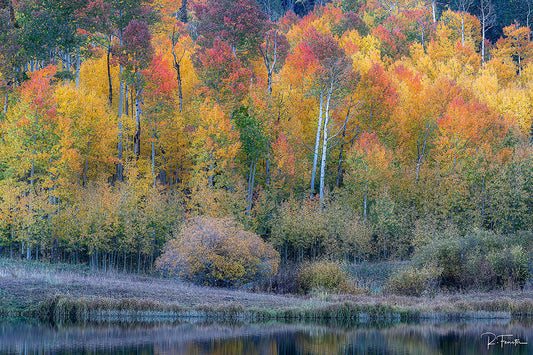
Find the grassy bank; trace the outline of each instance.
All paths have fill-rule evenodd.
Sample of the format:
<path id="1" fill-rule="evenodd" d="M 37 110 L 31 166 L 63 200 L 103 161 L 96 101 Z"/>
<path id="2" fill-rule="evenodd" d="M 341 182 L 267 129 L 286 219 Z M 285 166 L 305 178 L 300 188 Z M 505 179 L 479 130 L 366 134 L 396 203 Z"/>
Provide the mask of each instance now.
<path id="1" fill-rule="evenodd" d="M 428 318 L 508 318 L 533 317 L 533 292 L 504 291 L 487 293 L 437 294 L 433 297 L 411 297 L 391 295 L 335 295 L 324 293 L 307 296 L 287 296 L 194 286 L 176 280 L 126 274 L 117 274 L 94 272 L 84 267 L 4 260 L 0 261 L 0 317 L 21 316 L 56 322 L 171 320 L 182 318 L 231 319 L 263 320 L 267 319 L 288 320 L 301 319 L 323 321 L 338 319 L 357 321 L 394 320 Z"/>

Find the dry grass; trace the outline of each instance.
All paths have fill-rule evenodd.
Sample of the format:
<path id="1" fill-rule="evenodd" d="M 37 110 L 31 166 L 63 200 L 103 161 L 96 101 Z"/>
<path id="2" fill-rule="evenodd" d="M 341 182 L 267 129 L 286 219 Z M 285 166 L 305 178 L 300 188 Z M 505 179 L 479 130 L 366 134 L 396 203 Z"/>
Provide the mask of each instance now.
<path id="1" fill-rule="evenodd" d="M 479 293 L 438 294 L 434 297 L 413 297 L 390 295 L 344 295 L 322 294 L 303 297 L 297 296 L 278 295 L 194 286 L 177 280 L 122 274 L 91 272 L 85 268 L 0 260 L 0 316 L 19 315 L 36 315 L 46 304 L 50 305 L 51 300 L 62 303 L 60 312 L 74 308 L 76 312 L 95 311 L 103 317 L 110 314 L 128 315 L 132 312 L 144 315 L 164 316 L 170 313 L 192 316 L 204 316 L 215 315 L 221 317 L 237 316 L 261 319 L 268 318 L 327 319 L 393 315 L 399 317 L 484 317 L 533 317 L 533 292 L 506 291 Z"/>

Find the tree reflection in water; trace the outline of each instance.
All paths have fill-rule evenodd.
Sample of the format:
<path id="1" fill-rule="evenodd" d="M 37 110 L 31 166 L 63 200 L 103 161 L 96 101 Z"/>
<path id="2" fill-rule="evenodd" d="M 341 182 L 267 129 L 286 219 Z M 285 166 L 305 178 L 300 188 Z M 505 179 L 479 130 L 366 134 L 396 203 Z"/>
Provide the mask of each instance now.
<path id="1" fill-rule="evenodd" d="M 522 322 L 477 321 L 450 323 L 439 323 L 435 322 L 417 323 L 330 325 L 271 323 L 259 324 L 236 324 L 194 323 L 115 325 L 99 324 L 87 326 L 54 327 L 47 325 L 23 322 L 10 322 L 0 323 L 0 354 L 189 354 L 374 354 L 514 354 L 531 354 L 533 350 L 533 324 Z M 528 345 L 510 345 L 487 347 L 487 338 L 480 335 L 488 331 L 497 334 L 511 334 Z"/>

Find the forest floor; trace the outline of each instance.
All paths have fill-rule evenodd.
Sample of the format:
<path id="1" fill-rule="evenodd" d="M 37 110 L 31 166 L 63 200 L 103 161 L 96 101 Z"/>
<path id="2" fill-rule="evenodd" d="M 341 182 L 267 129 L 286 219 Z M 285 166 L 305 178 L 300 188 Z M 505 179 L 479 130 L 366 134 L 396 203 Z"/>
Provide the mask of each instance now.
<path id="1" fill-rule="evenodd" d="M 59 304 L 58 299 L 67 299 L 76 302 L 79 311 L 81 299 L 86 314 L 88 310 L 127 312 L 129 305 L 136 311 L 158 311 L 173 312 L 177 315 L 201 316 L 210 315 L 250 315 L 254 318 L 299 318 L 320 319 L 337 317 L 356 318 L 362 314 L 373 314 L 381 317 L 456 318 L 512 318 L 533 316 L 533 291 L 504 291 L 460 293 L 439 293 L 430 297 L 412 297 L 382 294 L 338 295 L 323 293 L 310 296 L 270 294 L 196 286 L 172 279 L 116 273 L 92 271 L 88 267 L 0 259 L 0 318 L 17 316 L 42 317 L 43 305 L 49 305 L 52 298 L 54 308 Z"/>

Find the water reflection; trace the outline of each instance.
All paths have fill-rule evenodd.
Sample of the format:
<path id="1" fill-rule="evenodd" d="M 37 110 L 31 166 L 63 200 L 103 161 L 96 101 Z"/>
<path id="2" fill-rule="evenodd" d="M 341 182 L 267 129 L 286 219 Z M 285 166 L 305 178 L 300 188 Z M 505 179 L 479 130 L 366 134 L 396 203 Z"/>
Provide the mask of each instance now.
<path id="1" fill-rule="evenodd" d="M 413 324 L 398 323 L 394 324 L 325 325 L 272 323 L 262 324 L 215 324 L 197 323 L 114 325 L 103 324 L 87 326 L 55 327 L 47 325 L 17 321 L 0 323 L 0 354 L 329 354 L 533 354 L 533 324 L 524 322 L 486 321 L 447 323 L 428 322 Z M 487 331 L 497 334 L 512 334 L 513 338 L 529 344 L 520 345 L 500 344 L 487 348 L 488 338 L 480 335 Z"/>

